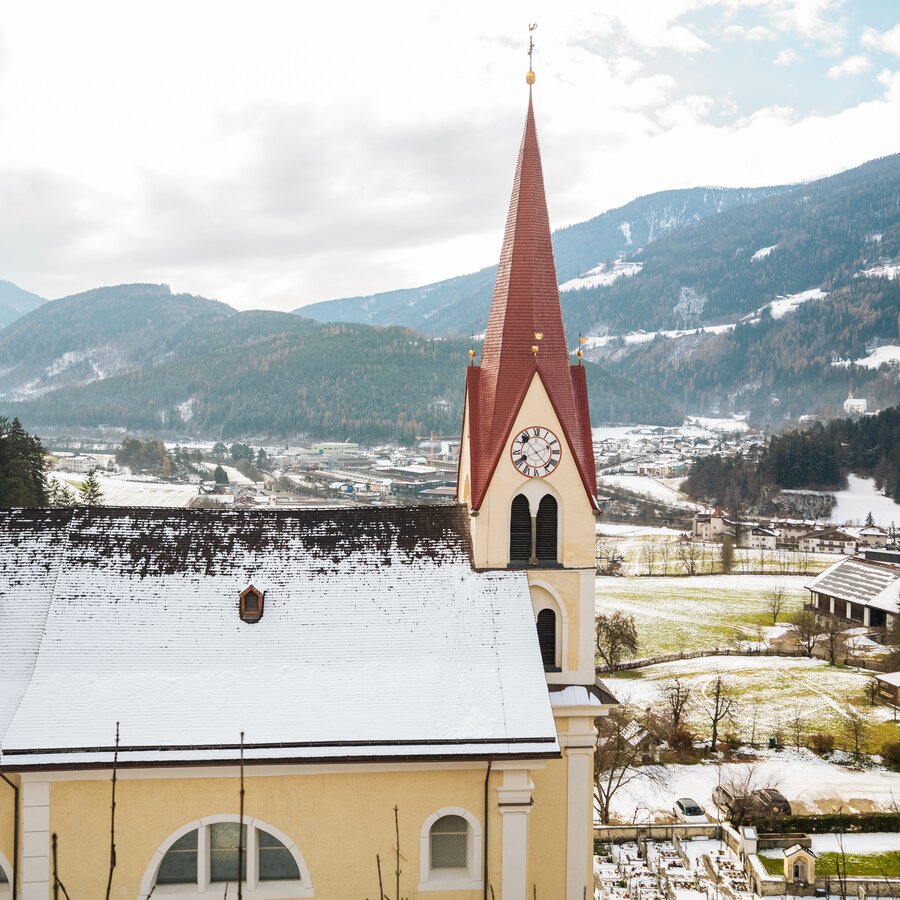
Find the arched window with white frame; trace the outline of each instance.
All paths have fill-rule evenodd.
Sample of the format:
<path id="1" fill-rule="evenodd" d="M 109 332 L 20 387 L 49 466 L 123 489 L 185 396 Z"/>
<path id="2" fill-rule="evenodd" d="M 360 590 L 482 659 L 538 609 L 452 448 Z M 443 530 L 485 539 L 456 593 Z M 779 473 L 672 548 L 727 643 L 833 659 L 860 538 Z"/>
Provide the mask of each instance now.
<path id="1" fill-rule="evenodd" d="M 419 892 L 481 890 L 482 829 L 478 820 L 465 809 L 448 807 L 436 811 L 423 824 L 420 836 L 420 881 L 418 888 Z"/>
<path id="2" fill-rule="evenodd" d="M 149 896 L 174 900 L 190 900 L 209 892 L 211 885 L 237 884 L 239 876 L 242 883 L 242 895 L 249 900 L 279 900 L 286 897 L 305 898 L 314 896 L 310 874 L 302 855 L 291 839 L 274 827 L 246 816 L 241 825 L 238 816 L 225 814 L 206 817 L 184 826 L 164 841 L 145 872 L 137 900 L 145 900 Z"/>

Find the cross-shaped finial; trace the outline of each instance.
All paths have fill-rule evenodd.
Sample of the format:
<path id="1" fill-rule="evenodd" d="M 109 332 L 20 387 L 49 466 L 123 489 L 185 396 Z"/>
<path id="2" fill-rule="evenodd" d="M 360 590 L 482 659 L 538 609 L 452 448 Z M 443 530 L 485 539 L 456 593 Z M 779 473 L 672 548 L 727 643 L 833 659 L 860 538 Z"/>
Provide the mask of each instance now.
<path id="1" fill-rule="evenodd" d="M 537 23 L 529 23 L 529 46 L 528 50 L 529 62 L 529 70 L 525 79 L 530 86 L 535 82 L 535 75 L 533 69 L 532 60 L 534 48 L 534 42 L 531 34 L 537 27 Z"/>

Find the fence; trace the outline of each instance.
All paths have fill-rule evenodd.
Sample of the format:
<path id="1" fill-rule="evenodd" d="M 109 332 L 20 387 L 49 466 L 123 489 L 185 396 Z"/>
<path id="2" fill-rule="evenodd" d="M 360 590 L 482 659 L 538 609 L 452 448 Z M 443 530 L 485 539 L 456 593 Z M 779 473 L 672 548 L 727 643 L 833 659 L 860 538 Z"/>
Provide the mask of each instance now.
<path id="1" fill-rule="evenodd" d="M 778 650 L 770 648 L 746 650 L 727 648 L 706 649 L 708 650 L 685 651 L 634 660 L 619 664 L 615 671 L 632 670 L 666 662 L 714 656 L 770 656 L 800 658 L 806 655 L 796 651 Z M 598 666 L 596 670 L 597 674 L 608 673 L 612 670 L 607 666 Z"/>

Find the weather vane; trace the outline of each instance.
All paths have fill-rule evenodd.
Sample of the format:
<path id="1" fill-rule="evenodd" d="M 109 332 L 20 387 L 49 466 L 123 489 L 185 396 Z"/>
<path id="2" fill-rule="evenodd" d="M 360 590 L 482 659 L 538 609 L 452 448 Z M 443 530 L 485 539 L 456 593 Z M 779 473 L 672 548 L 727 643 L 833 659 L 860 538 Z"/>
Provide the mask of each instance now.
<path id="1" fill-rule="evenodd" d="M 528 27 L 529 31 L 529 46 L 528 50 L 529 62 L 529 70 L 526 77 L 526 80 L 529 85 L 533 85 L 536 79 L 535 74 L 533 70 L 532 59 L 534 48 L 533 36 L 531 34 L 537 27 L 537 23 L 529 23 Z"/>

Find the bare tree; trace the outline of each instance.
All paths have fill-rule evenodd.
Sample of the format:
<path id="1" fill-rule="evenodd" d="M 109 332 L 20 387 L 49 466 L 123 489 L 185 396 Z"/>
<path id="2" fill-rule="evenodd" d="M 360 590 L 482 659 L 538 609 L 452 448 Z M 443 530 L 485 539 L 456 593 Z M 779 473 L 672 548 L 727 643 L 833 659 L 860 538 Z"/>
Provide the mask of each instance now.
<path id="1" fill-rule="evenodd" d="M 798 649 L 802 650 L 808 658 L 812 658 L 814 650 L 820 639 L 819 627 L 814 611 L 803 608 L 793 618 L 793 623 L 797 630 Z"/>
<path id="2" fill-rule="evenodd" d="M 756 747 L 756 741 L 757 729 L 759 724 L 760 702 L 757 698 L 751 702 L 750 709 L 750 747 Z"/>
<path id="3" fill-rule="evenodd" d="M 795 706 L 791 717 L 789 721 L 789 728 L 795 749 L 799 750 L 803 746 L 807 728 L 807 721 L 802 704 L 798 702 Z"/>
<path id="4" fill-rule="evenodd" d="M 640 551 L 640 559 L 647 571 L 647 576 L 653 576 L 656 560 L 656 546 L 654 542 L 648 540 L 643 542 Z"/>
<path id="5" fill-rule="evenodd" d="M 674 735 L 678 732 L 683 723 L 685 712 L 691 701 L 691 688 L 676 676 L 663 687 L 663 703 L 667 711 L 670 734 Z"/>
<path id="6" fill-rule="evenodd" d="M 692 576 L 697 574 L 698 568 L 698 564 L 701 558 L 701 548 L 698 544 L 690 540 L 682 540 L 677 547 L 676 555 L 679 562 L 687 575 Z"/>
<path id="7" fill-rule="evenodd" d="M 849 707 L 843 725 L 844 736 L 855 760 L 859 760 L 868 747 L 869 723 L 856 707 Z"/>
<path id="8" fill-rule="evenodd" d="M 611 672 L 616 671 L 623 660 L 624 654 L 629 653 L 633 655 L 637 652 L 638 640 L 634 617 L 617 611 L 609 615 L 601 615 L 597 616 L 595 628 L 595 639 L 597 654 Z"/>
<path id="9" fill-rule="evenodd" d="M 618 575 L 621 571 L 622 565 L 624 561 L 624 556 L 617 545 L 603 541 L 598 544 L 596 555 L 597 573 L 603 575 Z"/>
<path id="10" fill-rule="evenodd" d="M 720 557 L 721 571 L 725 574 L 730 574 L 732 570 L 734 562 L 734 542 L 730 535 L 725 534 L 723 538 L 720 550 Z"/>
<path id="11" fill-rule="evenodd" d="M 776 584 L 766 593 L 765 598 L 767 608 L 772 617 L 772 624 L 775 625 L 786 601 L 786 591 L 782 584 Z"/>
<path id="12" fill-rule="evenodd" d="M 594 774 L 599 814 L 602 822 L 609 823 L 611 802 L 620 789 L 642 775 L 657 780 L 661 778 L 656 767 L 648 767 L 642 771 L 643 753 L 640 744 L 634 737 L 636 723 L 632 713 L 625 705 L 613 708 L 609 714 L 596 720 L 598 732 L 594 762 Z"/>
<path id="13" fill-rule="evenodd" d="M 766 789 L 777 789 L 778 781 L 757 763 L 747 764 L 734 764 L 719 767 L 719 786 L 714 793 L 713 798 L 717 805 L 723 808 L 734 824 L 738 826 L 754 811 L 754 792 Z"/>
<path id="14" fill-rule="evenodd" d="M 823 640 L 828 659 L 831 666 L 835 666 L 840 658 L 845 652 L 847 648 L 847 637 L 845 633 L 844 624 L 838 619 L 833 617 L 827 617 L 825 621 L 823 636 Z"/>
<path id="15" fill-rule="evenodd" d="M 710 748 L 711 752 L 716 752 L 717 748 L 719 725 L 737 709 L 737 699 L 723 679 L 722 675 L 718 673 L 712 686 L 712 693 L 707 702 L 706 713 L 711 723 L 711 739 Z"/>
<path id="16" fill-rule="evenodd" d="M 659 555 L 661 566 L 660 565 L 662 575 L 667 575 L 669 568 L 670 546 L 668 541 L 664 541 L 659 544 Z"/>

